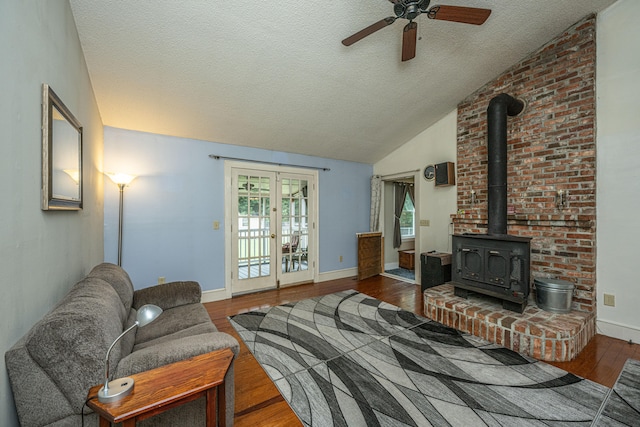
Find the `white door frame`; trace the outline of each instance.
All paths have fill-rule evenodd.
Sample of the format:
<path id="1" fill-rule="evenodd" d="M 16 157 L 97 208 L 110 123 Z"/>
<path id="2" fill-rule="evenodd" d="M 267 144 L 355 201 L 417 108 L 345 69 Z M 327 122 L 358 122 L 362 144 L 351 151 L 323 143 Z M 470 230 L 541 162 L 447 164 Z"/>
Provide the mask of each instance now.
<path id="1" fill-rule="evenodd" d="M 276 288 L 277 281 L 273 278 L 278 274 L 276 259 L 278 259 L 277 248 L 277 217 L 279 210 L 275 209 L 274 203 L 277 199 L 278 182 L 276 173 L 272 171 L 238 168 L 232 168 L 231 217 L 230 227 L 231 235 L 232 287 L 232 294 L 247 293 Z M 248 220 L 247 225 L 249 234 L 248 238 L 243 238 L 249 258 L 247 266 L 247 278 L 241 280 L 239 276 L 239 249 L 241 242 L 239 220 L 240 214 L 238 208 L 240 176 L 252 180 L 256 179 L 257 184 L 256 188 L 248 187 L 251 181 L 247 181 L 246 197 L 247 201 L 247 211 L 242 217 Z M 254 222 L 255 217 L 251 216 L 252 207 L 251 200 L 256 194 L 260 198 L 258 223 Z M 264 271 L 266 255 L 265 250 L 268 250 L 268 268 Z M 263 205 L 265 195 L 269 200 L 269 207 Z M 258 262 L 254 276 L 252 266 L 253 262 Z M 266 179 L 269 183 L 268 190 L 262 187 Z M 269 230 L 264 229 L 264 220 L 268 220 Z M 258 237 L 253 233 L 258 232 Z"/>
<path id="2" fill-rule="evenodd" d="M 224 166 L 225 216 L 224 214 L 225 250 L 225 294 L 226 298 L 231 298 L 232 294 L 232 273 L 234 270 L 232 263 L 232 237 L 231 226 L 233 221 L 232 216 L 232 169 L 236 168 L 296 174 L 312 175 L 315 182 L 315 190 L 312 195 L 315 208 L 309 217 L 309 221 L 314 225 L 310 232 L 311 247 L 309 251 L 310 255 L 308 261 L 309 269 L 312 270 L 312 279 L 315 284 L 319 280 L 319 191 L 318 170 L 312 169 L 272 165 L 255 162 L 246 162 L 225 160 Z"/>
<path id="3" fill-rule="evenodd" d="M 415 197 L 414 206 L 415 210 L 414 214 L 415 218 L 415 253 L 414 257 L 415 275 L 415 284 L 419 285 L 421 282 L 421 263 L 420 254 L 422 251 L 422 226 L 420 226 L 421 210 L 420 206 L 421 202 L 422 186 L 424 183 L 421 177 L 421 170 L 413 172 L 404 172 L 386 175 L 382 178 L 383 186 L 385 182 L 413 176 L 414 180 Z M 380 219 L 380 230 L 386 243 L 387 239 L 393 239 L 393 233 L 387 233 L 385 225 L 385 203 L 384 190 L 382 193 Z M 384 263 L 384 259 L 381 261 Z"/>

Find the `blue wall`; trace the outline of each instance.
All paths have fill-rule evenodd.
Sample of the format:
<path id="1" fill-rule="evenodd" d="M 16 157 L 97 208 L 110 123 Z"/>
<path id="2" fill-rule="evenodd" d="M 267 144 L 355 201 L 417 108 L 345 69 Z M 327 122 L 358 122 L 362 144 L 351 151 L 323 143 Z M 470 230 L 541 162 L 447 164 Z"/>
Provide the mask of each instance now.
<path id="1" fill-rule="evenodd" d="M 161 275 L 168 281 L 179 280 L 197 280 L 205 291 L 223 288 L 225 279 L 224 262 L 224 161 L 208 158 L 209 154 L 282 163 L 326 167 L 332 170 L 319 172 L 319 273 L 357 267 L 356 233 L 368 231 L 371 165 L 299 155 L 105 127 L 104 136 L 104 171 L 139 175 L 124 192 L 123 250 L 122 265 L 130 275 L 137 289 L 155 284 Z M 117 259 L 118 187 L 107 178 L 104 185 L 104 245 L 105 261 L 116 263 Z M 220 230 L 213 230 L 212 221 L 220 221 Z M 344 262 L 338 261 L 341 254 Z"/>

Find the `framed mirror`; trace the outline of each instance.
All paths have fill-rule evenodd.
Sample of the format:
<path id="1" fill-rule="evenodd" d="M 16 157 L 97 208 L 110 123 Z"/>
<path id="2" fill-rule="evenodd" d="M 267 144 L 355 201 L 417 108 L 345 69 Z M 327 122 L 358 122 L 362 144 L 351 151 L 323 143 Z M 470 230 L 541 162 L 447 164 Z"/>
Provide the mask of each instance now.
<path id="1" fill-rule="evenodd" d="M 43 84 L 42 97 L 42 210 L 82 210 L 83 199 L 82 178 L 82 139 L 83 133 L 82 126 L 51 88 L 47 84 Z"/>

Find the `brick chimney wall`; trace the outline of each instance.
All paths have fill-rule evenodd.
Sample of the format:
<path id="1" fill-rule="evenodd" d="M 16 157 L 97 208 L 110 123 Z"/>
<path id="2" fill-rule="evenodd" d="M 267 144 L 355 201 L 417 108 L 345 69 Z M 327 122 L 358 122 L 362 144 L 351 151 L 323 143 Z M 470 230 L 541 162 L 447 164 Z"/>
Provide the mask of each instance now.
<path id="1" fill-rule="evenodd" d="M 455 233 L 487 233 L 487 108 L 491 99 L 502 92 L 507 93 L 526 102 L 525 110 L 518 117 L 508 117 L 508 234 L 531 237 L 531 271 L 533 278 L 543 277 L 567 280 L 577 285 L 572 308 L 584 311 L 596 311 L 596 272 L 595 115 L 596 17 L 588 16 L 458 104 L 457 139 L 457 198 L 458 214 L 452 217 Z M 556 192 L 560 190 L 567 192 L 567 205 L 563 208 L 556 207 Z M 471 190 L 476 191 L 477 203 L 471 204 Z"/>

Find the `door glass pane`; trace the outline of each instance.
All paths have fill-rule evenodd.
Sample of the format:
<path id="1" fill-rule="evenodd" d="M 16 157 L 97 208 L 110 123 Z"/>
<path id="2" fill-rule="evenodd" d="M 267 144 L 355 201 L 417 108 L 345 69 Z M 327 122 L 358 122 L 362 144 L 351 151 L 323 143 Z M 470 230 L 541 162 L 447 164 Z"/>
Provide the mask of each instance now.
<path id="1" fill-rule="evenodd" d="M 238 214 L 245 217 L 248 215 L 248 197 L 244 196 L 239 196 L 238 199 Z"/>
<path id="2" fill-rule="evenodd" d="M 261 211 L 260 213 L 263 218 L 266 216 L 268 217 L 269 216 L 270 204 L 270 199 L 267 197 L 262 196 L 264 197 L 261 197 Z"/>
<path id="3" fill-rule="evenodd" d="M 270 232 L 269 228 L 270 202 L 270 179 L 266 177 L 238 175 L 238 225 L 238 276 L 239 280 L 270 276 Z"/>
<path id="4" fill-rule="evenodd" d="M 281 222 L 282 226 L 281 233 L 282 253 L 283 257 L 282 268 L 282 272 L 285 273 L 308 270 L 308 236 L 309 232 L 308 227 L 308 217 L 306 212 L 308 207 L 307 190 L 308 181 L 291 178 L 282 180 L 281 190 L 282 198 Z"/>
<path id="5" fill-rule="evenodd" d="M 259 200 L 256 196 L 253 196 L 249 197 L 249 215 L 253 217 L 257 217 L 259 214 Z"/>

